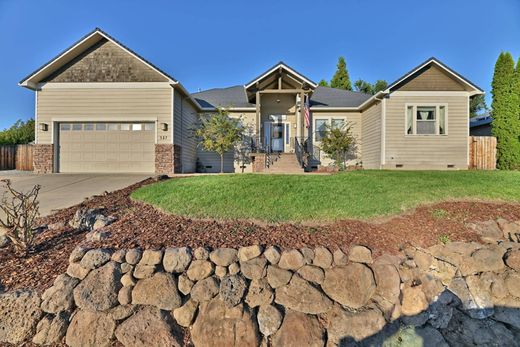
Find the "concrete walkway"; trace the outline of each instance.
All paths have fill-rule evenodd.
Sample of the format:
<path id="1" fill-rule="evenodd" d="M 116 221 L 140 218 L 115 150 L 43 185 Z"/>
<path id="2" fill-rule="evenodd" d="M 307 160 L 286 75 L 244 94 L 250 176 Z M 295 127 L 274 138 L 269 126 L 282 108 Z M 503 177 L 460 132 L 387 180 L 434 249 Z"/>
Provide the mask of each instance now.
<path id="1" fill-rule="evenodd" d="M 38 175 L 31 172 L 9 171 L 0 171 L 0 179 L 11 179 L 16 190 L 29 191 L 34 185 L 38 184 L 42 187 L 39 194 L 40 208 L 40 213 L 42 216 L 50 214 L 54 210 L 68 207 L 80 203 L 87 197 L 124 188 L 152 176 L 151 175 L 139 174 L 54 174 Z M 0 187 L 0 196 L 4 193 L 4 189 Z"/>

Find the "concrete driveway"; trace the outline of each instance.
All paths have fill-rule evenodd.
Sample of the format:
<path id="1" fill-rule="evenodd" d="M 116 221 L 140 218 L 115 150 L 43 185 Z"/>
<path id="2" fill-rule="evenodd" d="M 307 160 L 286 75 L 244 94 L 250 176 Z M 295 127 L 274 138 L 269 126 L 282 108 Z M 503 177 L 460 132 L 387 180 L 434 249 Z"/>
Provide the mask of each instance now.
<path id="1" fill-rule="evenodd" d="M 13 182 L 13 186 L 18 190 L 27 191 L 31 189 L 34 185 L 38 184 L 42 187 L 39 194 L 40 208 L 40 214 L 44 216 L 49 214 L 54 210 L 71 206 L 81 202 L 87 197 L 124 188 L 152 176 L 151 175 L 141 174 L 54 174 L 38 175 L 30 172 L 8 171 L 0 171 L 0 179 L 8 178 Z M 0 187 L 0 197 L 4 190 Z"/>

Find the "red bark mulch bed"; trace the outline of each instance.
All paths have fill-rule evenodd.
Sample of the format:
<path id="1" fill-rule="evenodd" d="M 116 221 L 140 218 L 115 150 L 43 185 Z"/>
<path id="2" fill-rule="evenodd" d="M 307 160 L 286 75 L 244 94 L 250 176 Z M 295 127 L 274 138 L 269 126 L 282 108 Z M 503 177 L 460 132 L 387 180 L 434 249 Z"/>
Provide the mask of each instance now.
<path id="1" fill-rule="evenodd" d="M 232 221 L 198 220 L 166 214 L 148 205 L 130 200 L 131 191 L 154 180 L 147 180 L 121 190 L 88 199 L 81 204 L 62 210 L 42 219 L 42 223 L 68 222 L 79 207 L 104 207 L 107 214 L 118 216 L 118 221 L 106 228 L 111 236 L 103 242 L 87 243 L 84 232 L 79 232 L 67 227 L 60 230 L 46 230 L 39 236 L 37 249 L 27 257 L 16 257 L 10 247 L 0 250 L 0 284 L 5 290 L 32 288 L 42 291 L 50 286 L 57 275 L 66 272 L 70 252 L 79 244 L 95 247 L 122 248 L 138 247 L 149 248 L 184 246 L 196 247 L 200 246 L 217 247 L 236 247 L 254 244 L 277 245 L 283 248 L 293 248 L 325 246 L 333 250 L 339 247 L 346 252 L 352 244 L 362 244 L 371 248 L 376 255 L 384 252 L 395 253 L 408 244 L 426 247 L 438 243 L 441 236 L 446 236 L 453 241 L 464 241 L 477 240 L 477 236 L 466 224 L 472 222 L 501 218 L 513 221 L 520 220 L 520 204 L 470 201 L 440 203 L 421 207 L 399 216 L 371 221 L 345 220 L 323 224 L 302 224 L 286 223 L 263 225 L 247 221 Z"/>

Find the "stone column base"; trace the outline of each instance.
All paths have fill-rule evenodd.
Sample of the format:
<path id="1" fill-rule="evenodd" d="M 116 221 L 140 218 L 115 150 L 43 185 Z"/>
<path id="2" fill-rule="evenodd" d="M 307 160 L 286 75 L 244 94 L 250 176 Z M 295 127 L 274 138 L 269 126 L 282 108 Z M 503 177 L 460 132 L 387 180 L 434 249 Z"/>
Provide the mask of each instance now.
<path id="1" fill-rule="evenodd" d="M 33 148 L 33 171 L 36 173 L 41 174 L 54 173 L 54 148 L 53 144 L 35 144 Z"/>
<path id="2" fill-rule="evenodd" d="M 181 147 L 177 145 L 169 144 L 155 144 L 155 172 L 158 174 L 165 174 L 165 175 L 182 172 Z"/>
<path id="3" fill-rule="evenodd" d="M 264 172 L 265 170 L 265 154 L 263 153 L 256 153 L 252 155 L 251 154 L 252 160 L 252 172 Z"/>

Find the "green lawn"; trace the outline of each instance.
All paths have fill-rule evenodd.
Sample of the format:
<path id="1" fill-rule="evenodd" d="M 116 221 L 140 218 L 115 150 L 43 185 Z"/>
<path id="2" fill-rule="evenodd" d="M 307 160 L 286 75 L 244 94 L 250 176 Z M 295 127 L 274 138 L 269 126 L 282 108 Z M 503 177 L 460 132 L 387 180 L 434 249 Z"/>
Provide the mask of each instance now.
<path id="1" fill-rule="evenodd" d="M 486 171 L 413 171 L 356 171 L 332 175 L 265 175 L 245 174 L 200 176 L 178 179 L 173 179 L 143 187 L 134 192 L 132 197 L 152 204 L 167 212 L 193 217 L 210 217 L 222 219 L 256 219 L 268 221 L 281 221 L 330 220 L 350 218 L 367 218 L 376 216 L 396 214 L 423 203 L 437 202 L 452 199 L 475 199 L 520 201 L 520 172 Z"/>

